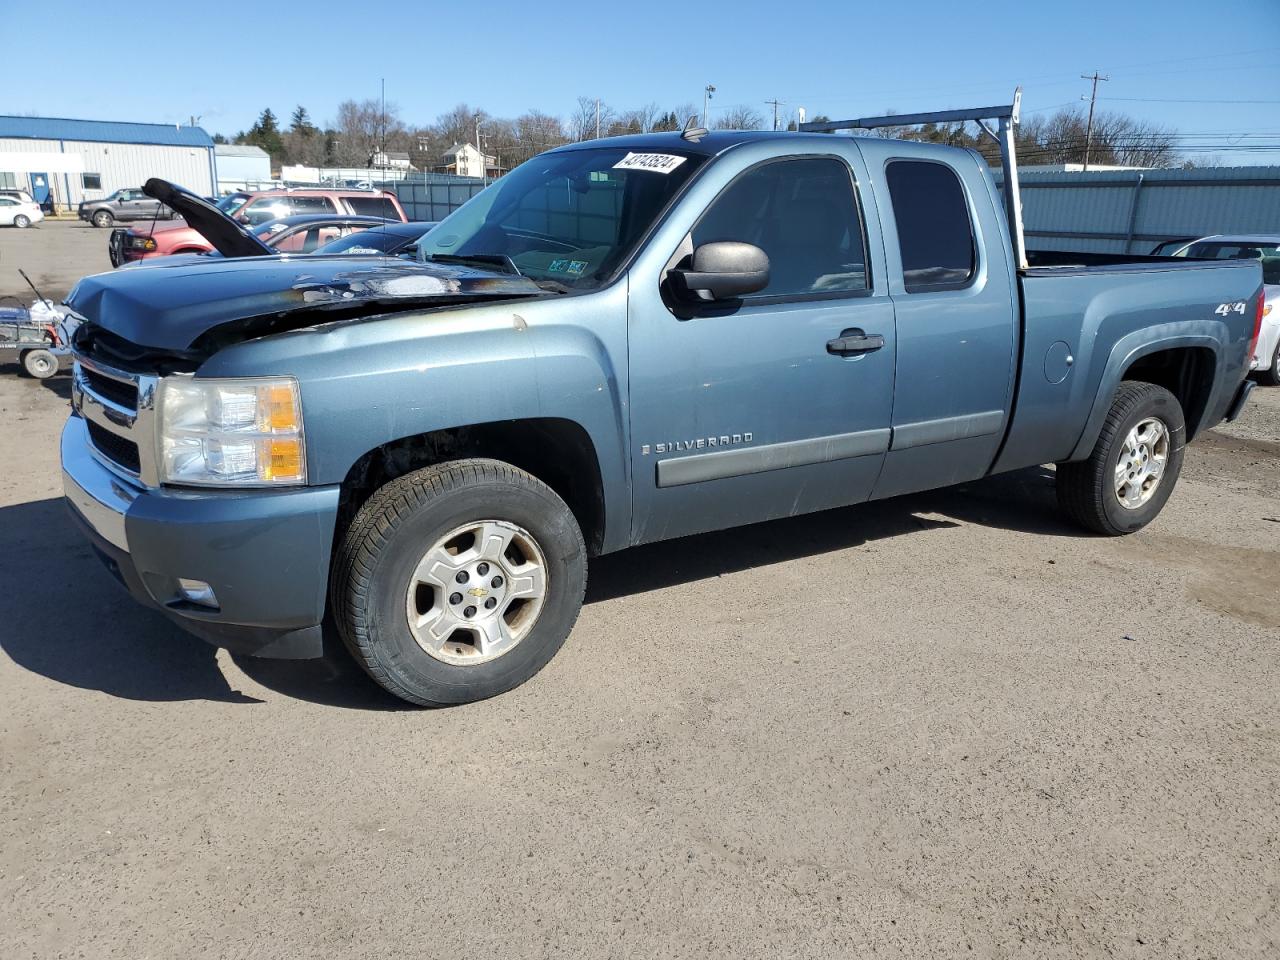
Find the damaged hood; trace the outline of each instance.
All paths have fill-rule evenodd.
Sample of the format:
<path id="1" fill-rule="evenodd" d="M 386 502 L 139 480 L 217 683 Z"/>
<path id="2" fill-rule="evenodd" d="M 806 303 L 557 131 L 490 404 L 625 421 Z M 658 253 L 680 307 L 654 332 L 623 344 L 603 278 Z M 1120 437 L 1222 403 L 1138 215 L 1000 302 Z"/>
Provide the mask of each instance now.
<path id="1" fill-rule="evenodd" d="M 343 316 L 419 309 L 465 302 L 538 296 L 543 292 L 528 278 L 458 265 L 353 256 L 308 257 L 271 256 L 183 263 L 133 270 L 119 270 L 83 278 L 64 302 L 79 316 L 137 346 L 186 353 L 207 333 L 238 321 L 260 318 L 265 322 L 236 339 L 326 322 L 326 314 L 342 311 Z"/>
<path id="2" fill-rule="evenodd" d="M 183 188 L 159 178 L 147 179 L 142 189 L 145 194 L 160 201 L 181 215 L 188 226 L 196 230 L 224 257 L 269 256 L 273 251 L 240 224 L 233 220 L 211 203 Z"/>

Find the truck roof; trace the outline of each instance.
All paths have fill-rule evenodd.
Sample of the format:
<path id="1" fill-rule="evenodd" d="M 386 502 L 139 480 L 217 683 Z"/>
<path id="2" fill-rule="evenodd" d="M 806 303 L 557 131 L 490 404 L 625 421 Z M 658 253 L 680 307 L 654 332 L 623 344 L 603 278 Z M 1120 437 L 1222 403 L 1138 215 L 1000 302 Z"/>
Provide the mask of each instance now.
<path id="1" fill-rule="evenodd" d="M 830 142 L 831 134 L 771 131 L 714 130 L 696 140 L 685 140 L 680 132 L 668 132 L 625 135 L 578 142 L 556 148 L 557 152 L 562 151 L 598 148 L 621 148 L 640 151 L 678 150 L 688 153 L 714 156 L 743 143 L 771 139 L 786 139 L 798 142 Z"/>

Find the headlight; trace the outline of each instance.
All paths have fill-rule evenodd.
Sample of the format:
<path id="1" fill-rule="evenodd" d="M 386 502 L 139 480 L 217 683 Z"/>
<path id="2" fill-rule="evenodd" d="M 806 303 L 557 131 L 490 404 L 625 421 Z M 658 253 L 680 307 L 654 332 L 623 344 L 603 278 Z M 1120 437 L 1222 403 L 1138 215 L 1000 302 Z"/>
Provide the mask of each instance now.
<path id="1" fill-rule="evenodd" d="M 161 381 L 160 396 L 161 481 L 165 483 L 218 486 L 256 486 L 302 484 L 306 482 L 305 450 L 298 384 L 294 378 L 248 379 L 204 379 L 171 376 Z"/>
<path id="2" fill-rule="evenodd" d="M 154 251 L 157 246 L 156 242 L 153 237 L 132 236 L 129 238 L 130 248 L 148 251 Z"/>

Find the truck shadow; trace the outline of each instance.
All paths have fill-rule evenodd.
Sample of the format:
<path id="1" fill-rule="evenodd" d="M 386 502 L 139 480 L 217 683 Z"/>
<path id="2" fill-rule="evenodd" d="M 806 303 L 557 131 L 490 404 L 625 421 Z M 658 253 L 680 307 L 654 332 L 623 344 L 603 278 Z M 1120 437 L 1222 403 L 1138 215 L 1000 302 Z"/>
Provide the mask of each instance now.
<path id="1" fill-rule="evenodd" d="M 0 647 L 16 665 L 60 683 L 140 701 L 208 700 L 235 703 L 262 702 L 236 689 L 218 662 L 218 652 L 158 615 L 137 605 L 107 573 L 71 521 L 60 498 L 0 507 Z M 1081 536 L 1055 512 L 1052 471 L 1036 468 L 959 487 L 644 546 L 597 559 L 592 565 L 588 604 L 899 536 L 929 533 L 939 535 L 967 523 L 1050 536 Z M 325 658 L 309 661 L 272 661 L 236 656 L 234 664 L 256 683 L 287 696 L 338 707 L 372 710 L 411 709 L 373 684 L 335 640 Z"/>

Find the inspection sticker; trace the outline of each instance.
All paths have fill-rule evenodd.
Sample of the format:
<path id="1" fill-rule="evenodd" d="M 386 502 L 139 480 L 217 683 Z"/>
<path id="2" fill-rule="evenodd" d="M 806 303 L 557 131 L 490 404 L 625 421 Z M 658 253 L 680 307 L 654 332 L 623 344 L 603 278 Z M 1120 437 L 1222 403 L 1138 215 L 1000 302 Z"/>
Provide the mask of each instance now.
<path id="1" fill-rule="evenodd" d="M 643 170 L 668 174 L 688 159 L 682 156 L 650 153 L 639 153 L 629 152 L 623 159 L 614 165 L 614 169 L 622 169 Z"/>

